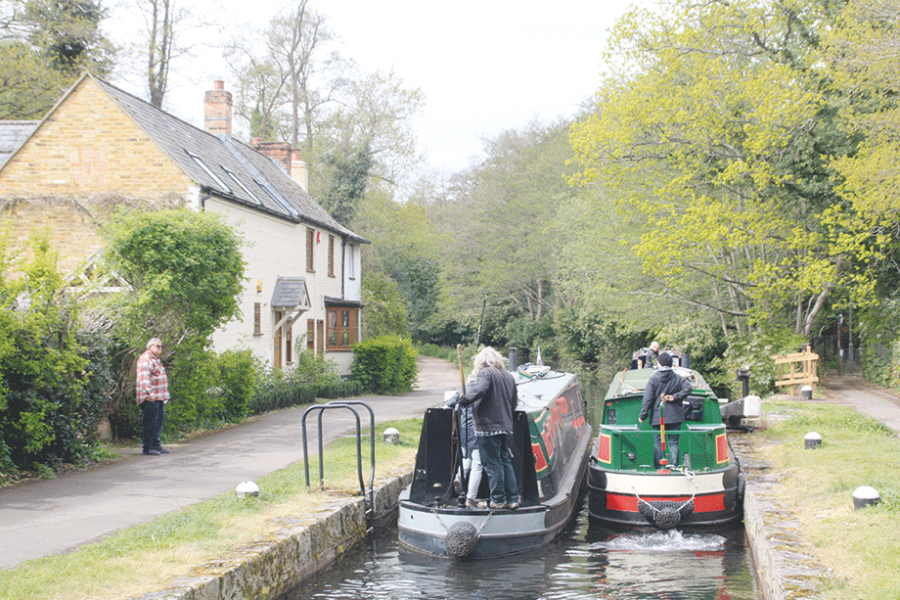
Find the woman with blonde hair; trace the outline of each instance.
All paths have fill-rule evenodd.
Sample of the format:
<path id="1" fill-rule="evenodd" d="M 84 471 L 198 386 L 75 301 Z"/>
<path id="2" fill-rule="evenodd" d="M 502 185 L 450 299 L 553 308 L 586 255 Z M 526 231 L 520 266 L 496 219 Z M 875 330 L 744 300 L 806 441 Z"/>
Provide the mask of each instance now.
<path id="1" fill-rule="evenodd" d="M 459 404 L 472 406 L 478 447 L 484 469 L 489 478 L 490 496 L 490 509 L 514 509 L 519 507 L 519 493 L 511 456 L 513 441 L 513 414 L 517 404 L 517 389 L 514 377 L 506 370 L 503 356 L 491 347 L 486 347 L 474 357 L 475 381 L 469 385 L 464 396 L 460 397 Z"/>

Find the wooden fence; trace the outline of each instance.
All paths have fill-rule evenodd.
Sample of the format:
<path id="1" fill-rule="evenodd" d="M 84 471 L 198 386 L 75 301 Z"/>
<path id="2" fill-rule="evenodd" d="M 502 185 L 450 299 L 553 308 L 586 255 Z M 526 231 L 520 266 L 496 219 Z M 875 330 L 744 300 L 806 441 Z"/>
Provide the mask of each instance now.
<path id="1" fill-rule="evenodd" d="M 819 380 L 817 373 L 817 362 L 820 356 L 810 351 L 806 351 L 782 356 L 773 356 L 776 366 L 776 386 L 790 386 L 792 395 L 798 395 L 798 386 L 811 385 Z"/>

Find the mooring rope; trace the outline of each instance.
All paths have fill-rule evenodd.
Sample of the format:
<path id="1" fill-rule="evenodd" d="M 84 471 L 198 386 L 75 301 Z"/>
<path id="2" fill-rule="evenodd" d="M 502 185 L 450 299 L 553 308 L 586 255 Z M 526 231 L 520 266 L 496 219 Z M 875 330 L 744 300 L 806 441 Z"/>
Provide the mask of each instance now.
<path id="1" fill-rule="evenodd" d="M 488 515 L 482 522 L 476 531 L 476 535 L 480 535 L 481 532 L 488 521 L 489 521 L 494 514 L 492 510 Z M 449 529 L 443 521 L 440 516 L 436 509 L 433 508 L 431 511 L 445 531 L 445 532 L 449 532 Z"/>

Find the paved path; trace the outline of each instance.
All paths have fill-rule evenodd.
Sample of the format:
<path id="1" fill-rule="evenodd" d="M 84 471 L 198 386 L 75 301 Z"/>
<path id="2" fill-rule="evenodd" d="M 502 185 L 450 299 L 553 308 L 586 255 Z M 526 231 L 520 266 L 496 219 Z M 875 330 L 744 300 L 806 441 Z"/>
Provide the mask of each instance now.
<path id="1" fill-rule="evenodd" d="M 132 526 L 233 489 L 240 481 L 251 480 L 303 460 L 302 417 L 307 407 L 302 406 L 257 417 L 242 425 L 204 435 L 186 443 L 169 446 L 171 454 L 159 456 L 142 456 L 139 447 L 127 450 L 121 459 L 82 471 L 62 473 L 57 479 L 31 481 L 0 491 L 0 568 L 8 568 L 26 560 L 70 551 L 80 545 L 96 541 L 121 528 Z M 443 392 L 459 385 L 459 374 L 453 364 L 441 359 L 419 357 L 419 379 L 415 391 L 399 397 L 371 396 L 357 398 L 372 407 L 377 422 L 421 416 L 425 409 L 443 402 Z M 334 410 L 323 415 L 324 443 L 355 430 L 355 418 L 349 410 Z M 311 413 L 307 421 L 309 455 L 317 454 L 317 413 Z M 368 430 L 369 414 L 361 407 L 362 428 Z"/>
<path id="2" fill-rule="evenodd" d="M 900 396 L 892 392 L 874 385 L 859 377 L 851 376 L 829 377 L 822 382 L 828 399 L 834 401 L 855 406 L 859 411 L 881 422 L 895 431 L 900 432 Z"/>

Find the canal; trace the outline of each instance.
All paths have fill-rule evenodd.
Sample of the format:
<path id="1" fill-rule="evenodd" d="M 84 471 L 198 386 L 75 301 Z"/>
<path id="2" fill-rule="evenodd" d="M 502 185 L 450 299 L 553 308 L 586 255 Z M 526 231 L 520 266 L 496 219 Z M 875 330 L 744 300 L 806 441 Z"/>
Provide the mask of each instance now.
<path id="1" fill-rule="evenodd" d="M 550 545 L 528 553 L 489 561 L 460 561 L 426 556 L 401 548 L 398 543 L 396 525 L 378 530 L 368 537 L 366 543 L 344 555 L 335 565 L 282 596 L 278 600 L 338 599 L 371 600 L 564 600 L 568 599 L 663 600 L 757 600 L 763 597 L 755 584 L 750 556 L 742 527 L 714 533 L 610 532 L 589 524 L 586 506 L 582 500 L 582 509 L 567 531 Z M 605 387 L 592 383 L 583 384 L 587 416 L 595 431 Z"/>
<path id="2" fill-rule="evenodd" d="M 524 554 L 496 560 L 463 562 L 421 555 L 398 547 L 396 527 L 385 528 L 370 536 L 366 544 L 348 553 L 330 569 L 281 596 L 279 600 L 341 599 L 368 600 L 558 600 L 571 599 L 758 600 L 762 597 L 755 585 L 743 531 L 739 528 L 714 534 L 662 533 L 612 533 L 589 525 L 583 509 L 570 530 L 549 546 Z"/>

